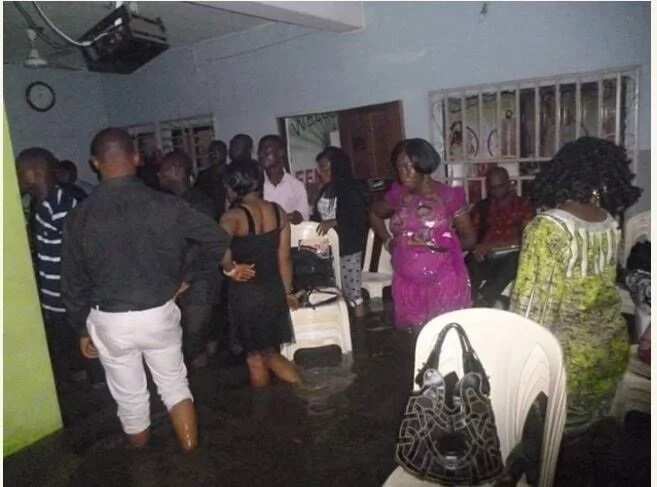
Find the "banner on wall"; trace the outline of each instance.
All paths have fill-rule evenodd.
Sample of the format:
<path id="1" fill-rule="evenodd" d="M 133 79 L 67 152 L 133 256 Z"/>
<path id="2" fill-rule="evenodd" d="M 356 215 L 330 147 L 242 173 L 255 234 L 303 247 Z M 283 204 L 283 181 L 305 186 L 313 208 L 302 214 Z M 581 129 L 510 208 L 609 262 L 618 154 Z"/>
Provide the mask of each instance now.
<path id="1" fill-rule="evenodd" d="M 336 145 L 336 136 L 338 132 L 338 118 L 337 113 L 331 112 L 291 117 L 285 119 L 288 146 L 287 151 L 291 174 L 303 182 L 310 193 L 318 183 L 318 177 L 315 158 L 327 145 Z"/>

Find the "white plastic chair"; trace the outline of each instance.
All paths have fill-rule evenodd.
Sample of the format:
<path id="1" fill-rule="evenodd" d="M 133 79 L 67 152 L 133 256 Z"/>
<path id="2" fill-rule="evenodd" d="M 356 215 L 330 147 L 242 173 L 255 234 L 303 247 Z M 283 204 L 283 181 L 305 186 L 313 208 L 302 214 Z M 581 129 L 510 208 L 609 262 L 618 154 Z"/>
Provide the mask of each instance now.
<path id="1" fill-rule="evenodd" d="M 627 267 L 627 261 L 629 257 L 632 247 L 643 237 L 650 241 L 651 237 L 650 211 L 645 211 L 633 216 L 626 222 L 623 234 L 623 252 L 621 256 L 623 267 Z M 628 290 L 621 286 L 617 286 L 618 291 L 621 298 L 622 306 L 622 313 L 631 315 L 635 315 L 635 305 Z"/>
<path id="2" fill-rule="evenodd" d="M 643 237 L 650 241 L 651 237 L 650 211 L 644 211 L 629 218 L 626 223 L 623 234 L 623 243 L 624 241 L 622 260 L 623 258 L 623 266 L 626 267 L 627 263 L 632 247 Z"/>
<path id="3" fill-rule="evenodd" d="M 292 360 L 296 351 L 305 348 L 312 348 L 329 345 L 338 345 L 344 355 L 352 351 L 352 345 L 349 316 L 347 306 L 344 298 L 340 296 L 335 302 L 319 306 L 315 308 L 301 308 L 291 312 L 292 323 L 296 342 L 282 346 L 281 352 L 287 359 Z M 314 222 L 303 222 L 297 225 L 291 225 L 291 243 L 292 247 L 298 246 L 299 241 L 328 240 L 332 250 L 334 271 L 337 285 L 341 289 L 340 256 L 339 241 L 337 233 L 332 229 L 324 236 L 320 237 L 316 232 L 318 224 Z"/>
<path id="4" fill-rule="evenodd" d="M 368 291 L 370 298 L 382 298 L 384 287 L 391 286 L 392 280 L 392 266 L 390 253 L 382 246 L 378 261 L 376 271 L 370 271 L 371 262 L 372 262 L 374 242 L 376 237 L 373 230 L 369 229 L 368 233 L 363 267 L 361 287 Z M 386 220 L 386 227 L 389 221 L 390 220 Z"/>
<path id="5" fill-rule="evenodd" d="M 528 412 L 537 395 L 542 391 L 548 397 L 541 457 L 539 487 L 552 486 L 566 415 L 566 377 L 561 348 L 555 337 L 545 328 L 526 318 L 507 311 L 483 308 L 473 308 L 446 313 L 431 320 L 421 331 L 416 342 L 414 377 L 426 361 L 441 330 L 449 323 L 458 322 L 465 330 L 489 377 L 491 388 L 491 400 L 495 416 L 502 456 L 505 462 L 511 450 L 519 443 Z M 454 370 L 462 377 L 461 349 L 456 332 L 450 331 L 445 339 L 440 358 L 440 371 L 444 373 Z M 408 473 L 401 467 L 397 467 L 386 480 L 384 487 L 408 487 L 435 486 L 439 484 L 421 480 Z M 524 475 L 518 485 L 524 485 Z M 415 391 L 420 388 L 414 383 Z"/>
<path id="6" fill-rule="evenodd" d="M 642 362 L 638 357 L 638 345 L 633 345 L 630 349 L 630 359 L 625 372 L 620 382 L 611 405 L 610 414 L 616 417 L 619 421 L 624 422 L 626 414 L 631 411 L 637 411 L 649 414 L 651 413 L 651 366 Z"/>

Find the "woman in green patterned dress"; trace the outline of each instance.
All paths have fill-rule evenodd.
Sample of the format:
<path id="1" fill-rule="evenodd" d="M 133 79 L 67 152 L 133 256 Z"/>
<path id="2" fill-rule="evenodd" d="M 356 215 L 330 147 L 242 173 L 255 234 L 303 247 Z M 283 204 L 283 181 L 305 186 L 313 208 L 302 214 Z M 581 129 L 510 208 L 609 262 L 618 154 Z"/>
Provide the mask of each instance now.
<path id="1" fill-rule="evenodd" d="M 616 268 L 620 234 L 615 218 L 639 198 L 641 190 L 630 183 L 634 177 L 629 168 L 630 162 L 624 149 L 607 141 L 590 137 L 584 137 L 565 145 L 549 163 L 544 164 L 534 183 L 533 200 L 542 211 L 525 229 L 517 276 L 511 299 L 511 310 L 527 317 L 550 329 L 561 343 L 567 372 L 568 404 L 566 432 L 584 431 L 597 418 L 605 415 L 619 379 L 625 369 L 629 345 L 625 321 L 621 314 L 621 302 L 615 286 Z"/>

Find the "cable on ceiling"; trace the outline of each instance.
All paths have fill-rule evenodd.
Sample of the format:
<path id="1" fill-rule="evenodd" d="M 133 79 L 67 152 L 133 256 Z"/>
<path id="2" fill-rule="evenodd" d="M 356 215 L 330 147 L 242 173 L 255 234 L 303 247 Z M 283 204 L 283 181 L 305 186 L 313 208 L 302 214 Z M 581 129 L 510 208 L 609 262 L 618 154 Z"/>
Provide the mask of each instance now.
<path id="1" fill-rule="evenodd" d="M 65 49 L 68 47 L 64 44 L 61 44 L 54 41 L 48 36 L 43 32 L 43 27 L 39 25 L 35 22 L 31 16 L 24 8 L 21 4 L 21 2 L 16 2 L 11 2 L 24 19 L 28 27 L 34 30 L 38 37 L 51 47 L 55 49 Z"/>
<path id="2" fill-rule="evenodd" d="M 93 39 L 89 41 L 78 42 L 70 37 L 58 28 L 45 14 L 36 1 L 32 2 L 32 3 L 41 17 L 52 30 L 69 43 L 78 47 L 88 47 L 92 45 L 96 42 L 103 37 L 107 36 L 110 33 L 106 31 L 100 34 Z"/>

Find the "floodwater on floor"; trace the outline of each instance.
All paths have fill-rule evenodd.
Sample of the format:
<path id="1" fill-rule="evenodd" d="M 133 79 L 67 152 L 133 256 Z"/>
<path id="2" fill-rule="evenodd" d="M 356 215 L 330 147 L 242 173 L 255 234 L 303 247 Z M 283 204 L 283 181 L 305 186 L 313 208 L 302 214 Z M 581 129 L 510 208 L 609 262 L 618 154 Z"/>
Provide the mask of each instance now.
<path id="1" fill-rule="evenodd" d="M 60 386 L 60 404 L 66 426 L 64 430 L 6 459 L 4 472 L 6 485 L 69 486 L 255 486 L 288 485 L 311 486 L 349 485 L 369 486 L 380 485 L 394 468 L 393 449 L 402 409 L 410 389 L 413 338 L 410 334 L 394 330 L 390 325 L 389 315 L 379 304 L 366 320 L 352 320 L 353 354 L 341 355 L 337 347 L 298 351 L 296 358 L 308 387 L 301 389 L 282 383 L 256 390 L 249 387 L 246 367 L 242 359 L 220 352 L 206 367 L 191 373 L 190 383 L 199 415 L 200 448 L 190 456 L 181 454 L 163 405 L 151 386 L 152 441 L 144 451 L 127 450 L 116 414 L 116 408 L 106 388 L 98 390 L 76 384 Z"/>
<path id="2" fill-rule="evenodd" d="M 65 384 L 59 387 L 60 404 L 65 425 L 63 430 L 4 460 L 4 485 L 49 487 L 62 486 L 174 487 L 197 486 L 380 486 L 395 467 L 393 451 L 402 411 L 411 388 L 414 335 L 391 328 L 390 308 L 375 300 L 370 314 L 362 320 L 352 319 L 353 354 L 341 355 L 336 347 L 298 351 L 296 358 L 308 387 L 301 389 L 280 383 L 258 390 L 250 389 L 244 360 L 225 351 L 212 358 L 208 366 L 190 374 L 190 384 L 199 416 L 200 448 L 189 456 L 180 453 L 164 407 L 151 386 L 152 440 L 145 450 L 128 450 L 116 414 L 116 408 L 106 388 L 96 389 L 78 384 Z M 630 448 L 649 473 L 649 421 L 642 417 L 638 429 L 624 442 L 617 441 L 618 450 Z M 600 485 L 591 482 L 591 467 L 573 458 L 558 474 L 560 485 Z M 645 485 L 625 477 L 605 485 Z"/>

